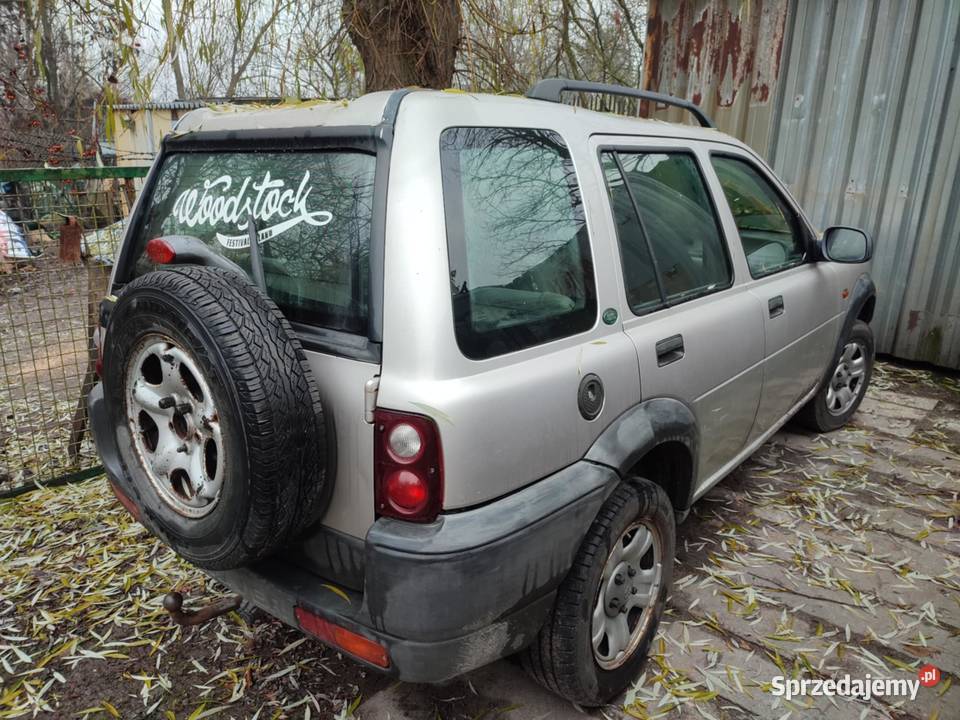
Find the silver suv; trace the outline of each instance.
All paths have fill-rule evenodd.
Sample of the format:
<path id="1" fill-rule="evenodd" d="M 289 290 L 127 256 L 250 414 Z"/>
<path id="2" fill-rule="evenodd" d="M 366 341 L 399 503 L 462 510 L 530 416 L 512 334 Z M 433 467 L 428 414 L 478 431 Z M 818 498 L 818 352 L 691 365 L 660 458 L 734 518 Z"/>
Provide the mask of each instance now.
<path id="1" fill-rule="evenodd" d="M 620 87 L 553 79 L 541 82 L 525 98 L 407 90 L 279 109 L 191 112 L 165 140 L 132 217 L 101 314 L 101 382 L 90 397 L 90 415 L 103 463 L 117 497 L 152 533 L 255 605 L 373 667 L 409 681 L 439 682 L 515 652 L 543 685 L 585 706 L 605 703 L 637 675 L 670 592 L 676 525 L 695 502 L 794 415 L 817 432 L 839 428 L 854 414 L 870 379 L 875 346 L 869 326 L 876 292 L 866 269 L 872 243 L 861 230 L 835 226 L 818 236 L 783 184 L 747 146 L 713 129 L 699 108 L 684 101 Z M 559 102 L 568 91 L 610 93 L 686 107 L 703 128 L 591 112 Z"/>

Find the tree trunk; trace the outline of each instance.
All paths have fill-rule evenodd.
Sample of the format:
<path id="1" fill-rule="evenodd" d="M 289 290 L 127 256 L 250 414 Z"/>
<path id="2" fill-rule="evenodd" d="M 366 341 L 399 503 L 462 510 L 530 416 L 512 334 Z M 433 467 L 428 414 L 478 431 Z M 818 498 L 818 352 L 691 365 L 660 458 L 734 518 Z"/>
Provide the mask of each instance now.
<path id="1" fill-rule="evenodd" d="M 50 0 L 41 0 L 38 4 L 39 17 L 42 36 L 40 50 L 40 54 L 44 69 L 47 87 L 47 98 L 57 114 L 58 118 L 63 116 L 64 112 L 60 90 L 60 84 L 56 38 L 52 28 L 51 7 Z"/>
<path id="2" fill-rule="evenodd" d="M 455 60 L 460 38 L 462 17 L 458 0 L 344 0 L 342 10 L 343 19 L 352 40 L 359 52 L 364 66 L 366 93 L 413 85 L 440 89 L 450 87 L 453 77 Z"/>

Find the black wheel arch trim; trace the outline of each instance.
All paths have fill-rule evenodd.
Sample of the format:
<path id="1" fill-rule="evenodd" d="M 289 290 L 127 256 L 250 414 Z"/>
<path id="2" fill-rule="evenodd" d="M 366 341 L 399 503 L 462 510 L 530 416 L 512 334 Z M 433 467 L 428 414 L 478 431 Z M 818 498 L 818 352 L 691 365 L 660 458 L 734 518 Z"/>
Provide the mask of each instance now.
<path id="1" fill-rule="evenodd" d="M 676 503 L 675 511 L 683 511 L 690 506 L 697 476 L 700 433 L 695 413 L 687 404 L 677 398 L 665 396 L 651 398 L 634 405 L 619 416 L 603 431 L 585 455 L 585 460 L 610 467 L 616 471 L 621 478 L 625 478 L 648 453 L 664 443 L 677 442 L 685 446 L 690 454 L 691 476 L 685 502 Z"/>
<path id="2" fill-rule="evenodd" d="M 821 383 L 827 382 L 838 362 L 846 339 L 851 333 L 854 323 L 858 320 L 863 309 L 871 300 L 875 300 L 877 292 L 875 284 L 869 273 L 864 272 L 857 279 L 851 292 L 850 299 L 840 332 L 837 337 L 835 350 L 828 365 L 824 370 Z"/>

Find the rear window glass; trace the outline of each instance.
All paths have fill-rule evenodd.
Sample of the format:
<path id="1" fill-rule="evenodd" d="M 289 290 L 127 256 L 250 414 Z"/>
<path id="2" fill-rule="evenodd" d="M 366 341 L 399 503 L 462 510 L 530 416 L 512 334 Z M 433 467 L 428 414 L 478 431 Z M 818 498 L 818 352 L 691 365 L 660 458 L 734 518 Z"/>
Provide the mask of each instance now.
<path id="1" fill-rule="evenodd" d="M 252 214 L 259 239 L 268 293 L 289 319 L 353 333 L 366 333 L 368 317 L 369 261 L 375 157 L 364 152 L 195 152 L 172 154 L 165 159 L 144 207 L 145 212 L 136 241 L 136 276 L 155 268 L 143 252 L 149 238 L 175 234 L 195 237 L 250 272 L 248 217 Z"/>
<path id="2" fill-rule="evenodd" d="M 596 310 L 593 270 L 582 200 L 570 155 L 560 136 L 553 131 L 511 128 L 450 128 L 441 135 L 442 168 L 450 267 L 450 280 L 456 336 L 461 351 L 469 358 L 484 359 L 582 332 L 593 326 Z"/>

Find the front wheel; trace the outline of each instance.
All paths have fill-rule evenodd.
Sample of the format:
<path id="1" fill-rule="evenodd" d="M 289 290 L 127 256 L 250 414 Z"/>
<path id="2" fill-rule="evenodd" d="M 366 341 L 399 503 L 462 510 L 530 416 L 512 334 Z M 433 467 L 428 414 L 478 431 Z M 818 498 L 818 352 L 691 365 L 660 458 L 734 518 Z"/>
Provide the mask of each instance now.
<path id="1" fill-rule="evenodd" d="M 875 345 L 872 331 L 866 323 L 858 320 L 854 324 L 831 374 L 817 393 L 798 413 L 797 418 L 801 424 L 817 432 L 827 432 L 838 429 L 846 424 L 859 407 L 870 381 L 873 369 Z"/>
<path id="2" fill-rule="evenodd" d="M 582 706 L 600 706 L 624 690 L 638 676 L 662 614 L 672 577 L 675 548 L 675 526 L 672 505 L 663 489 L 644 479 L 634 478 L 620 485 L 602 507 L 581 545 L 571 570 L 560 586 L 550 617 L 533 644 L 525 651 L 521 662 L 534 679 L 552 691 Z"/>

